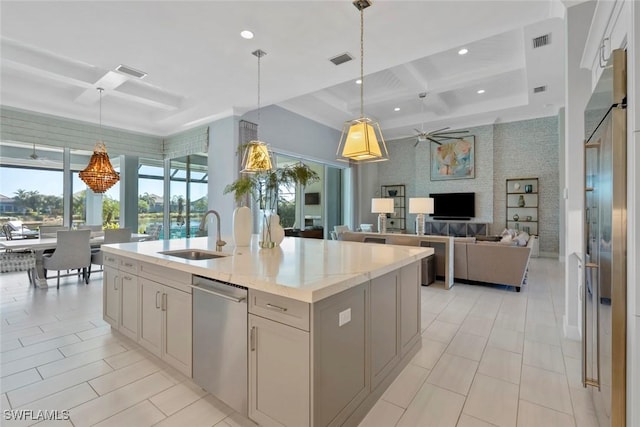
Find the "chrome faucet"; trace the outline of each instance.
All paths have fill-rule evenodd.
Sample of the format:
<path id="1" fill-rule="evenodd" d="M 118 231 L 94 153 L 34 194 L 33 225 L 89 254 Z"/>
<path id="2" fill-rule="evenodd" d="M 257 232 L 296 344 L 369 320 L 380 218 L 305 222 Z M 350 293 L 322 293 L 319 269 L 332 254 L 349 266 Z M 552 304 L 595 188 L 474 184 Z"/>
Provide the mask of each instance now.
<path id="1" fill-rule="evenodd" d="M 202 236 L 206 235 L 205 232 L 206 220 L 209 214 L 213 213 L 216 217 L 217 221 L 217 226 L 216 247 L 216 251 L 221 251 L 223 246 L 226 245 L 226 241 L 221 240 L 220 236 L 221 232 L 221 225 L 220 216 L 218 212 L 214 210 L 208 210 L 204 215 L 199 226 L 198 236 Z"/>

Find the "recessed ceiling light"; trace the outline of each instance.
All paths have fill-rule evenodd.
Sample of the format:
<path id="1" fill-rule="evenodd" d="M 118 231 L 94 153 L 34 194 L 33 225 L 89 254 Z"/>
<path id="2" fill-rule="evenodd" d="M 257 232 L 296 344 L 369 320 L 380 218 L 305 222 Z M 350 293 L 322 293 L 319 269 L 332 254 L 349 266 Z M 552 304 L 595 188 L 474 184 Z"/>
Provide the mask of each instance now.
<path id="1" fill-rule="evenodd" d="M 478 95 L 479 94 L 481 94 L 485 93 L 485 90 L 484 89 L 479 89 L 481 90 L 477 90 Z"/>
<path id="2" fill-rule="evenodd" d="M 460 55 L 464 55 L 468 53 L 468 49 L 464 48 L 463 48 L 458 51 L 459 56 Z"/>
<path id="3" fill-rule="evenodd" d="M 358 79 L 354 82 L 359 85 L 362 84 L 362 80 L 360 79 Z"/>
<path id="4" fill-rule="evenodd" d="M 400 111 L 400 107 L 396 107 L 395 106 L 394 111 L 398 112 L 396 111 Z"/>
<path id="5" fill-rule="evenodd" d="M 240 34 L 244 39 L 252 39 L 254 38 L 254 34 L 252 31 L 246 30 L 242 30 Z"/>

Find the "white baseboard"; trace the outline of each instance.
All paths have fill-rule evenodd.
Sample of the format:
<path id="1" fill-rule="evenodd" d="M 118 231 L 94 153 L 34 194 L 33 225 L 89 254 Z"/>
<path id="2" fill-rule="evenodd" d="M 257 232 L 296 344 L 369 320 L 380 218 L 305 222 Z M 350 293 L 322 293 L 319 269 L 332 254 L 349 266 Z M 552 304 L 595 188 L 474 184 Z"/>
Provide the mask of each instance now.
<path id="1" fill-rule="evenodd" d="M 572 325 L 568 325 L 566 315 L 563 315 L 563 328 L 564 336 L 568 339 L 576 340 L 577 341 L 581 341 L 581 332 L 578 326 Z"/>

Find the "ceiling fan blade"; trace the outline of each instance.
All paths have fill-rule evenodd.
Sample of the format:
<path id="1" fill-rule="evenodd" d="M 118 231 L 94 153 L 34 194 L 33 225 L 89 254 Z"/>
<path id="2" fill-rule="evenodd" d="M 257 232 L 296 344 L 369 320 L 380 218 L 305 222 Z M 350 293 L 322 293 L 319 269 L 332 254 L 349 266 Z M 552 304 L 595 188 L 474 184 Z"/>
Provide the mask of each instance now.
<path id="1" fill-rule="evenodd" d="M 423 134 L 424 132 L 415 128 L 414 127 L 414 131 L 415 131 L 419 134 Z"/>
<path id="2" fill-rule="evenodd" d="M 445 127 L 443 128 L 429 132 L 427 133 L 431 134 L 438 133 L 445 130 L 449 129 L 449 127 Z"/>
<path id="3" fill-rule="evenodd" d="M 414 143 L 414 148 L 418 146 L 417 145 L 422 141 L 419 139 L 417 139 L 415 145 Z"/>
<path id="4" fill-rule="evenodd" d="M 470 131 L 466 130 L 458 130 L 456 131 L 438 132 L 432 132 L 432 134 L 436 133 L 443 134 L 448 134 L 463 133 L 467 133 Z"/>
<path id="5" fill-rule="evenodd" d="M 438 145 L 442 145 L 442 143 L 430 137 L 428 137 L 426 138 L 433 142 L 437 144 Z"/>
<path id="6" fill-rule="evenodd" d="M 463 140 L 464 138 L 460 136 L 455 136 L 437 135 L 433 135 L 431 136 L 439 139 L 456 140 Z"/>

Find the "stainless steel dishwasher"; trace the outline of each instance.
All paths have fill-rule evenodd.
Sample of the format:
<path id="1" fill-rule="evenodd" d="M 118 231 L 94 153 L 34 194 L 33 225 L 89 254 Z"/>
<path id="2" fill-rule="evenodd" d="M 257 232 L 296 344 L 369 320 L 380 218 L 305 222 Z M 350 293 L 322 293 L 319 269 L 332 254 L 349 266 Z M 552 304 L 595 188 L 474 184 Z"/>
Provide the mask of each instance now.
<path id="1" fill-rule="evenodd" d="M 193 378 L 196 383 L 243 415 L 248 414 L 247 355 L 247 288 L 194 275 L 192 281 L 193 287 Z"/>

